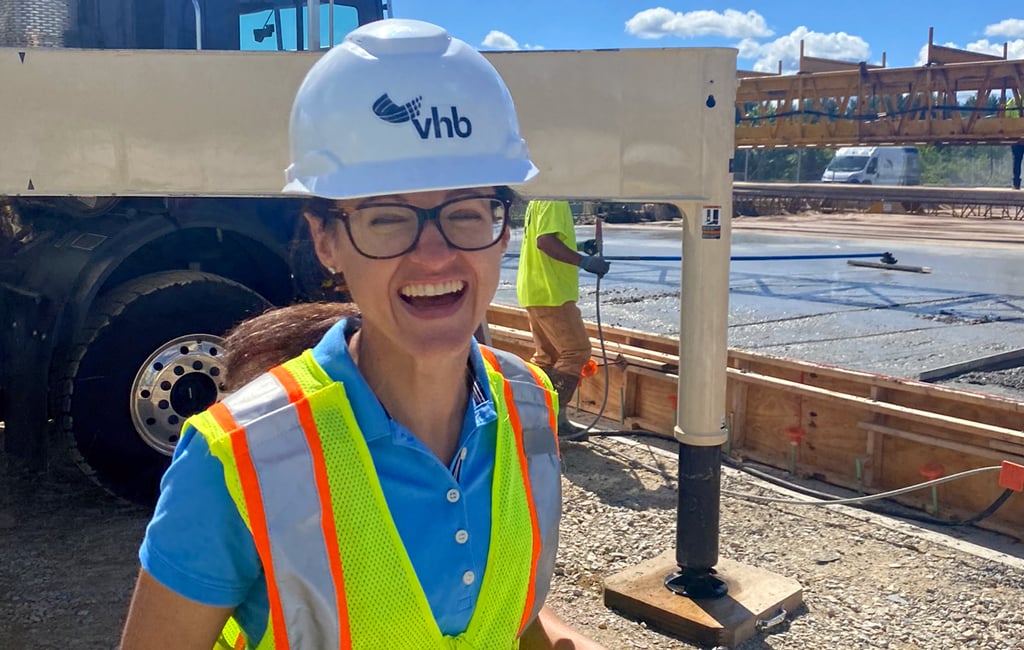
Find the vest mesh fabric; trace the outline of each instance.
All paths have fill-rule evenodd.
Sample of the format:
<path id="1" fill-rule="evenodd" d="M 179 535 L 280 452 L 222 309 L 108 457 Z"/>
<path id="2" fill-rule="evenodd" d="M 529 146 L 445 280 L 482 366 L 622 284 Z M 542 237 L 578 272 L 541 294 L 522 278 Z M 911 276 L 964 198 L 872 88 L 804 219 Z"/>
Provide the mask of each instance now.
<path id="1" fill-rule="evenodd" d="M 514 430 L 515 404 L 505 404 L 506 389 L 503 375 L 486 363 L 498 417 L 496 457 L 492 493 L 492 518 L 491 543 L 476 608 L 465 632 L 456 637 L 444 637 L 437 626 L 424 593 L 390 514 L 368 450 L 341 383 L 332 382 L 309 352 L 283 365 L 298 384 L 311 409 L 326 466 L 344 578 L 344 590 L 354 650 L 387 648 L 480 650 L 517 647 L 532 576 L 536 518 L 529 496 L 527 463 L 521 431 Z M 245 435 L 244 425 L 227 431 L 223 421 L 206 412 L 189 421 L 206 437 L 212 452 L 224 464 L 226 485 L 247 526 L 251 529 L 245 495 L 234 454 L 238 446 L 231 438 Z M 256 649 L 274 648 L 273 622 L 268 620 L 267 632 Z M 231 621 L 225 629 L 224 642 L 233 642 L 229 628 L 238 626 Z"/>
<path id="2" fill-rule="evenodd" d="M 424 648 L 439 647 L 440 633 L 433 621 L 429 606 L 416 578 L 414 570 L 391 518 L 367 448 L 340 384 L 318 390 L 308 398 L 321 437 L 331 493 L 345 580 L 345 591 L 353 637 L 353 648 L 393 647 Z"/>

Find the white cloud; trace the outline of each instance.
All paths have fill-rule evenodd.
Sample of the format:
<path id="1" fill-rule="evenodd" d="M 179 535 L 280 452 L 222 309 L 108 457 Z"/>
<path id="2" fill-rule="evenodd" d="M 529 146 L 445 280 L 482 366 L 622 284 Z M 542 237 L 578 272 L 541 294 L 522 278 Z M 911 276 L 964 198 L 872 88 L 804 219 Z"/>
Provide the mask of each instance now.
<path id="1" fill-rule="evenodd" d="M 924 66 L 927 62 L 928 45 L 926 43 L 920 47 L 914 66 Z"/>
<path id="2" fill-rule="evenodd" d="M 1004 45 L 1002 42 L 996 43 L 989 42 L 986 38 L 970 43 L 966 46 L 966 50 L 991 54 L 1002 57 Z M 1010 59 L 1017 59 L 1024 58 L 1024 39 L 1019 38 L 1015 40 L 1006 41 L 1008 57 Z M 1024 21 L 1020 21 L 1023 25 Z"/>
<path id="3" fill-rule="evenodd" d="M 543 50 L 543 46 L 526 43 L 521 46 L 516 39 L 505 33 L 497 30 L 491 30 L 485 37 L 481 44 L 485 48 L 497 50 Z"/>
<path id="4" fill-rule="evenodd" d="M 984 34 L 989 37 L 995 37 L 1018 38 L 1024 37 L 1024 20 L 1020 19 L 1007 19 L 997 23 L 986 26 Z"/>
<path id="5" fill-rule="evenodd" d="M 749 38 L 743 40 L 737 46 L 740 58 L 755 59 L 754 70 L 766 72 L 777 72 L 781 60 L 784 74 L 795 72 L 799 67 L 800 40 L 804 41 L 804 55 L 835 60 L 856 61 L 867 61 L 870 56 L 870 48 L 867 42 L 860 37 L 842 32 L 825 33 L 810 31 L 804 25 L 795 29 L 789 34 L 769 42 L 761 43 Z"/>
<path id="6" fill-rule="evenodd" d="M 1003 50 L 1003 43 L 991 43 L 986 39 L 982 39 L 968 44 L 965 49 L 974 52 L 996 55 L 1001 57 Z"/>
<path id="7" fill-rule="evenodd" d="M 953 42 L 947 42 L 942 45 L 947 47 L 994 55 L 1002 58 L 1003 52 L 1003 43 L 997 43 L 991 42 L 987 39 L 982 39 L 969 43 L 964 48 Z M 1024 38 L 1006 41 L 1008 57 L 1010 59 L 1019 59 L 1024 58 Z M 928 44 L 924 44 L 919 51 L 915 65 L 920 66 L 925 65 L 927 61 Z"/>
<path id="8" fill-rule="evenodd" d="M 482 41 L 482 45 L 487 48 L 502 50 L 516 50 L 520 49 L 517 41 L 506 33 L 495 30 L 491 30 Z"/>
<path id="9" fill-rule="evenodd" d="M 655 39 L 670 35 L 681 37 L 716 35 L 732 38 L 756 38 L 772 36 L 774 32 L 769 29 L 763 16 L 752 10 L 745 13 L 732 9 L 726 9 L 724 13 L 708 10 L 700 10 L 688 12 L 675 12 L 662 7 L 658 7 L 641 11 L 625 22 L 625 32 L 643 39 Z"/>

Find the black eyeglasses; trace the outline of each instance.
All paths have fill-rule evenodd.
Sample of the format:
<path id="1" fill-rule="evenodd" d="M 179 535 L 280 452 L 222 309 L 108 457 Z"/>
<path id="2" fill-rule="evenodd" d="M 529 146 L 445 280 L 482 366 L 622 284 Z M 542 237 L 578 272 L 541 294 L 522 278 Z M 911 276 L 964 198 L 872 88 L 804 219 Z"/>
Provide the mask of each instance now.
<path id="1" fill-rule="evenodd" d="M 332 213 L 343 222 L 351 243 L 362 256 L 375 259 L 387 259 L 402 256 L 415 248 L 428 220 L 434 223 L 449 247 L 465 251 L 476 251 L 488 248 L 498 243 L 508 223 L 512 198 L 490 196 L 474 197 L 456 198 L 429 209 L 398 203 L 375 203 L 348 210 L 340 209 Z"/>

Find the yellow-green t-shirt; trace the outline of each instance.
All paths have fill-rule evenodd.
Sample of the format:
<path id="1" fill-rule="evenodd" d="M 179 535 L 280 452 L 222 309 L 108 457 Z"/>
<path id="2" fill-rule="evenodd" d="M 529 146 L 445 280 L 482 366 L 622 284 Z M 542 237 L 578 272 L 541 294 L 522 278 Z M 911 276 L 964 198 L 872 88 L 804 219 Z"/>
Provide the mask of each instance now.
<path id="1" fill-rule="evenodd" d="M 579 301 L 578 267 L 553 259 L 537 247 L 537 239 L 544 234 L 555 234 L 571 250 L 576 251 L 576 239 L 572 214 L 568 203 L 564 201 L 530 201 L 526 210 L 524 231 L 517 275 L 517 295 L 521 307 L 558 306 L 570 301 Z"/>
<path id="2" fill-rule="evenodd" d="M 1021 110 L 1017 106 L 1016 101 L 1014 97 L 1010 97 L 1007 101 L 1005 105 L 1005 113 L 1006 117 L 1019 118 L 1021 115 Z"/>

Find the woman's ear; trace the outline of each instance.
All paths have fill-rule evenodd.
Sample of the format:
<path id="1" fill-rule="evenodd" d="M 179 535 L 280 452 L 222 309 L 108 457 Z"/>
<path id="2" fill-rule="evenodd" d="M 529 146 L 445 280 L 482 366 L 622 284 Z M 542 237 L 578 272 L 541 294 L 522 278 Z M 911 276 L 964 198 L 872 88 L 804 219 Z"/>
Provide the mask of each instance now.
<path id="1" fill-rule="evenodd" d="M 339 259 L 334 230 L 326 225 L 326 221 L 307 212 L 303 214 L 307 222 L 317 256 L 321 264 L 333 274 L 339 272 Z"/>

